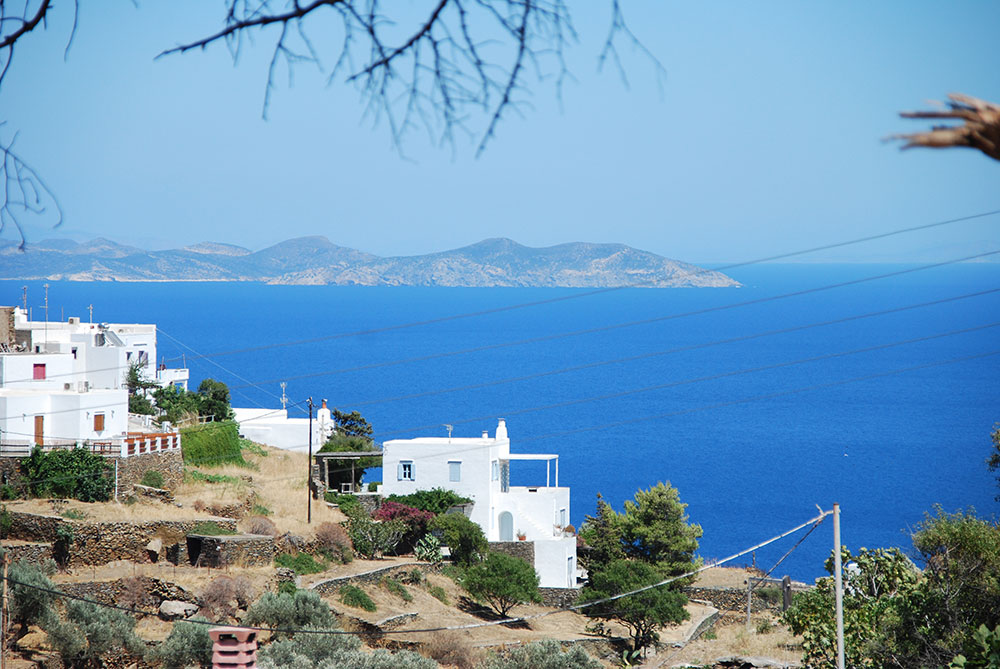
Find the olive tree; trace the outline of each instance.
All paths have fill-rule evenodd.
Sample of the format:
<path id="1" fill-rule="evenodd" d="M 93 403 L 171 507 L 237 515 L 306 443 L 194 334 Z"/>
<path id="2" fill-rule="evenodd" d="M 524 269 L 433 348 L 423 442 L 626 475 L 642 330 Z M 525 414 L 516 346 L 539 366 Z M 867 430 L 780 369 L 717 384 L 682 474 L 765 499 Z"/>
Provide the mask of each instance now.
<path id="1" fill-rule="evenodd" d="M 483 561 L 468 568 L 463 576 L 461 584 L 475 600 L 485 603 L 502 617 L 506 617 L 515 606 L 531 602 L 540 602 L 539 587 L 539 578 L 532 565 L 520 558 L 497 552 L 489 552 Z"/>

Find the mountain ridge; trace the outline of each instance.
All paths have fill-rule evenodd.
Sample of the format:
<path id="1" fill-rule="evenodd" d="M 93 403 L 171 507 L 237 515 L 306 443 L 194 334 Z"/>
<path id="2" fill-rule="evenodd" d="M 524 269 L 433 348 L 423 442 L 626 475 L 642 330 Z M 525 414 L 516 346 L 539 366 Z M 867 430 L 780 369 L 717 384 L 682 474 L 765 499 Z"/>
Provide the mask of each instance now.
<path id="1" fill-rule="evenodd" d="M 100 238 L 81 243 L 65 239 L 47 240 L 31 244 L 21 252 L 14 243 L 0 243 L 0 279 L 95 281 L 250 281 L 287 285 L 445 286 L 460 287 L 733 287 L 741 285 L 724 274 L 618 243 L 569 242 L 546 247 L 528 247 L 506 237 L 490 238 L 460 248 L 420 255 L 383 257 L 335 244 L 322 235 L 289 239 L 257 251 L 222 242 L 204 242 L 177 249 L 149 251 Z"/>

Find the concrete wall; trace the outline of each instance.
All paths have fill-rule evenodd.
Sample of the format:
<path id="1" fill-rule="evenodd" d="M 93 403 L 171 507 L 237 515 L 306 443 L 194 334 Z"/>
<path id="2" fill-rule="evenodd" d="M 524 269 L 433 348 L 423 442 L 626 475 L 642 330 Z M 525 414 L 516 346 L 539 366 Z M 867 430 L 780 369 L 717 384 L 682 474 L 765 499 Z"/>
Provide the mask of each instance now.
<path id="1" fill-rule="evenodd" d="M 35 445 L 34 417 L 38 415 L 44 415 L 43 440 L 48 444 L 62 444 L 80 441 L 105 441 L 121 437 L 127 429 L 127 393 L 123 390 L 99 390 L 81 393 L 74 390 L 37 391 L 9 390 L 0 390 L 0 438 L 6 444 Z M 98 413 L 104 413 L 104 428 L 101 432 L 94 431 L 94 416 Z"/>
<path id="2" fill-rule="evenodd" d="M 535 541 L 535 560 L 534 565 L 540 579 L 540 585 L 544 587 L 576 587 L 576 537 L 565 537 L 556 539 Z"/>

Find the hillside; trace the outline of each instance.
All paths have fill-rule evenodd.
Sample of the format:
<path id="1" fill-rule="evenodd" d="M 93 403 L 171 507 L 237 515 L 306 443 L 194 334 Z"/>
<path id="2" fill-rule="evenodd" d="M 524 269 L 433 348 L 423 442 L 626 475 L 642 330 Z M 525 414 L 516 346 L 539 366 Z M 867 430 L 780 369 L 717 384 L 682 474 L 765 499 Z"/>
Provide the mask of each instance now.
<path id="1" fill-rule="evenodd" d="M 491 239 L 458 249 L 416 256 L 381 257 L 334 244 L 322 236 L 290 239 L 256 252 L 230 244 L 207 242 L 174 250 L 148 251 L 99 238 L 82 244 L 63 239 L 31 243 L 22 252 L 14 242 L 0 240 L 0 280 L 139 281 L 247 281 L 299 285 L 426 286 L 473 287 L 732 287 L 740 284 L 724 274 L 620 244 L 567 243 L 543 248 L 528 247 L 506 238 Z"/>

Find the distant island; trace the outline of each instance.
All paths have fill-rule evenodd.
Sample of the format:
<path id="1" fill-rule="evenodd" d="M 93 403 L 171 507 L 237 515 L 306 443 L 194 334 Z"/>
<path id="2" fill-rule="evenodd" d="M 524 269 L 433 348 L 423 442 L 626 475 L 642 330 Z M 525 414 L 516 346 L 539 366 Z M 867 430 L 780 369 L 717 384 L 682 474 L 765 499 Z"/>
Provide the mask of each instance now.
<path id="1" fill-rule="evenodd" d="M 234 281 L 297 285 L 500 287 L 735 287 L 741 284 L 726 275 L 620 244 L 567 243 L 543 248 L 528 247 L 504 238 L 490 239 L 458 249 L 416 256 L 381 257 L 333 244 L 326 237 L 314 236 L 288 240 L 257 252 L 229 244 L 207 242 L 175 250 L 149 251 L 99 238 L 83 244 L 64 239 L 31 243 L 22 252 L 15 242 L 0 239 L 0 280 L 124 281 Z"/>

